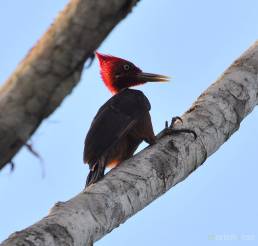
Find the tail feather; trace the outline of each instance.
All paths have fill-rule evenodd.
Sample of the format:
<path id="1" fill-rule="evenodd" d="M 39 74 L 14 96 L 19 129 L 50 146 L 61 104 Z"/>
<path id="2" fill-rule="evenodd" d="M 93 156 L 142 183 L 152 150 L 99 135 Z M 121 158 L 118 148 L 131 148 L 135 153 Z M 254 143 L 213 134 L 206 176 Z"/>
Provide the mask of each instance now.
<path id="1" fill-rule="evenodd" d="M 97 163 L 94 167 L 93 170 L 90 170 L 89 174 L 88 174 L 86 182 L 86 186 L 84 187 L 86 187 L 92 184 L 98 182 L 102 177 L 103 179 L 105 168 L 105 166 L 100 164 L 101 163 Z"/>

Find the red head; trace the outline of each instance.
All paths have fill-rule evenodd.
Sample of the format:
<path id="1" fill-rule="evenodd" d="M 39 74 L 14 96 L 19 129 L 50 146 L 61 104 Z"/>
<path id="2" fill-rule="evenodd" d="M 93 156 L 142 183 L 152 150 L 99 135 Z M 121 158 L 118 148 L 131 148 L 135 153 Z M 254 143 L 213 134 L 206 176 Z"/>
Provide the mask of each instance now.
<path id="1" fill-rule="evenodd" d="M 101 54 L 96 51 L 96 55 L 99 61 L 100 67 L 100 71 L 103 81 L 110 91 L 114 94 L 125 88 L 126 88 L 146 83 L 146 82 L 163 81 L 168 81 L 169 78 L 166 76 L 148 73 L 144 73 L 137 67 L 132 63 L 124 59 L 108 55 Z"/>

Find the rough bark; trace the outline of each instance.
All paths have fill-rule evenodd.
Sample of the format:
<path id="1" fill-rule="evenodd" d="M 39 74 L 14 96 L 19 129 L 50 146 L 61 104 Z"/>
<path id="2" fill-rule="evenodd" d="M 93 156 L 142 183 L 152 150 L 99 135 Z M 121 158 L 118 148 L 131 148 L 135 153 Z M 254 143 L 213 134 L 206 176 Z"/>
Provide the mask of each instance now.
<path id="1" fill-rule="evenodd" d="M 202 94 L 189 110 L 182 117 L 184 123 L 183 127 L 187 127 L 195 130 L 198 136 L 196 140 L 191 136 L 185 134 L 164 137 L 156 145 L 147 148 L 108 173 L 101 181 L 91 186 L 67 202 L 59 202 L 53 207 L 48 216 L 25 230 L 12 234 L 1 246 L 18 245 L 46 245 L 50 246 L 65 245 L 89 245 L 111 231 L 173 186 L 184 179 L 198 167 L 226 141 L 239 127 L 242 120 L 251 112 L 258 102 L 258 42 L 228 68 L 224 74 Z"/>
<path id="2" fill-rule="evenodd" d="M 100 0 L 71 0 L 64 10 L 58 17 L 54 23 L 24 59 L 6 82 L 0 89 L 0 169 L 6 165 L 35 131 L 44 118 L 48 117 L 60 104 L 66 95 L 70 93 L 74 87 L 79 81 L 85 61 L 90 58 L 95 50 L 112 29 L 131 9 L 139 0 L 110 0 L 106 1 Z"/>

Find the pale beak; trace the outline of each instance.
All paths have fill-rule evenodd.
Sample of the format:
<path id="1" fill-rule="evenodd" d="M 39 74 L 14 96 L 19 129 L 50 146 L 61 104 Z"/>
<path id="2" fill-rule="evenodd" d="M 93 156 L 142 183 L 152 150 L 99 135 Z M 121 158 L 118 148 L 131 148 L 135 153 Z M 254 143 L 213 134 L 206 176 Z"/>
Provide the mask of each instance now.
<path id="1" fill-rule="evenodd" d="M 168 82 L 170 79 L 170 77 L 162 75 L 149 73 L 148 73 L 141 72 L 136 75 L 136 80 L 140 82 Z"/>

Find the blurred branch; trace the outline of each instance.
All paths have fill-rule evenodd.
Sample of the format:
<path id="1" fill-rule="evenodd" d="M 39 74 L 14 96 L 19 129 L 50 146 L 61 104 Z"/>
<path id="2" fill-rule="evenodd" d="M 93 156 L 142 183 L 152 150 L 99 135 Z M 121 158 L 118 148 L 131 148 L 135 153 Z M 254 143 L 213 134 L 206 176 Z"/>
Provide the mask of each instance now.
<path id="1" fill-rule="evenodd" d="M 194 129 L 198 136 L 196 140 L 189 134 L 181 134 L 177 136 L 166 136 L 155 145 L 147 148 L 108 173 L 101 181 L 91 186 L 67 202 L 59 202 L 52 208 L 48 216 L 25 230 L 15 233 L 2 243 L 1 246 L 26 245 L 46 245 L 50 246 L 65 245 L 90 245 L 111 231 L 165 192 L 173 186 L 183 180 L 198 167 L 226 141 L 240 126 L 241 121 L 251 112 L 258 102 L 258 43 L 256 43 L 226 70 L 224 74 L 202 94 L 189 110 L 183 116 L 184 128 Z"/>
<path id="2" fill-rule="evenodd" d="M 64 10 L 57 18 L 54 23 L 33 48 L 19 65 L 10 77 L 0 89 L 0 169 L 4 167 L 27 141 L 43 120 L 51 114 L 60 104 L 76 85 L 80 79 L 84 64 L 88 58 L 92 58 L 92 54 L 118 22 L 126 16 L 131 10 L 138 0 L 110 0 L 106 1 L 98 0 L 71 0 Z"/>

